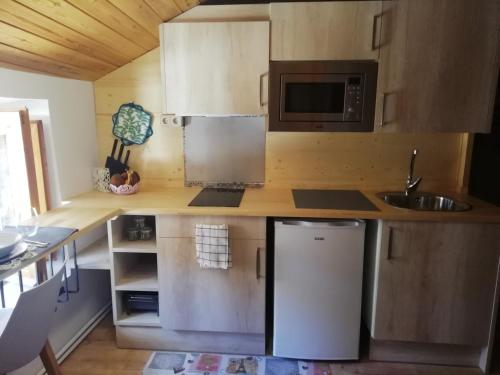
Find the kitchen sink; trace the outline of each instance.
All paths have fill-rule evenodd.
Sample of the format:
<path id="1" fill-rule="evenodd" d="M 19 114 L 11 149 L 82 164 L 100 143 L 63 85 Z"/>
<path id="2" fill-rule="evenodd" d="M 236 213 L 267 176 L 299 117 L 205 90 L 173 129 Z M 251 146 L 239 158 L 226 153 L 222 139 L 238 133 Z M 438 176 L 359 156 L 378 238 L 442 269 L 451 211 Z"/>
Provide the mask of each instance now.
<path id="1" fill-rule="evenodd" d="M 419 192 L 412 193 L 408 196 L 403 192 L 381 192 L 376 195 L 388 204 L 399 208 L 403 208 L 415 210 L 428 211 L 454 212 L 465 211 L 471 209 L 471 205 L 465 202 L 456 200 L 446 196 L 429 193 Z"/>

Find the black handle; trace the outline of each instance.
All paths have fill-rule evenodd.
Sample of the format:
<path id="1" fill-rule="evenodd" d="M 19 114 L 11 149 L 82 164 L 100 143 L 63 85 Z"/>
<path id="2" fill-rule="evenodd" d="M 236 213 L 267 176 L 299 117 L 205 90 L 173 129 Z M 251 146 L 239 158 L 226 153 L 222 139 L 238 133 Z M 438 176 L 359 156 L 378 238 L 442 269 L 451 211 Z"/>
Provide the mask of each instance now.
<path id="1" fill-rule="evenodd" d="M 388 240 L 388 244 L 387 255 L 386 259 L 388 260 L 392 260 L 392 251 L 393 233 L 393 228 L 389 226 L 388 229 L 389 229 Z"/>
<path id="2" fill-rule="evenodd" d="M 127 150 L 125 158 L 123 164 L 127 165 L 129 158 L 130 154 L 130 150 Z"/>
<path id="3" fill-rule="evenodd" d="M 117 161 L 119 161 L 120 163 L 121 159 L 124 149 L 124 145 L 123 142 L 120 146 L 119 152 L 117 157 Z"/>
<path id="4" fill-rule="evenodd" d="M 111 153 L 111 157 L 114 158 L 114 154 L 115 154 L 118 142 L 118 141 L 116 138 L 113 143 L 112 151 Z"/>

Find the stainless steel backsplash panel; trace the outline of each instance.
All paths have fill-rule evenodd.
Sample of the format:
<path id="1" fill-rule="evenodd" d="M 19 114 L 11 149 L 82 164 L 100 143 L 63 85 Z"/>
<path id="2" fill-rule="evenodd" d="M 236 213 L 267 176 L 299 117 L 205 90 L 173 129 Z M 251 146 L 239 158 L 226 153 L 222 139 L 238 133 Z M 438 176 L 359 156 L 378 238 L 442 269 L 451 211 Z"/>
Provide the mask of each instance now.
<path id="1" fill-rule="evenodd" d="M 265 117 L 185 117 L 184 129 L 185 186 L 191 186 L 195 185 L 202 186 L 242 186 L 263 185 L 265 176 L 265 139 L 266 135 L 265 122 Z"/>

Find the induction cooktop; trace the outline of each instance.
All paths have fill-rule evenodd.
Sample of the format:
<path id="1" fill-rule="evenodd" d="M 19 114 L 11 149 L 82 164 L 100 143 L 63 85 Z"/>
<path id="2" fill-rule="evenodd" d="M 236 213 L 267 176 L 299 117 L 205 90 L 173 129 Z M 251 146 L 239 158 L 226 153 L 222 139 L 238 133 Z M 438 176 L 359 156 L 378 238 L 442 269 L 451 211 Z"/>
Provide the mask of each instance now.
<path id="1" fill-rule="evenodd" d="M 214 207 L 239 207 L 241 201 L 244 194 L 245 189 L 219 188 L 204 188 L 189 204 L 189 206 Z"/>
<path id="2" fill-rule="evenodd" d="M 373 211 L 379 211 L 377 207 L 358 190 L 306 190 L 294 189 L 292 192 L 296 209 L 297 208 L 312 209 L 325 209 L 348 210 Z"/>

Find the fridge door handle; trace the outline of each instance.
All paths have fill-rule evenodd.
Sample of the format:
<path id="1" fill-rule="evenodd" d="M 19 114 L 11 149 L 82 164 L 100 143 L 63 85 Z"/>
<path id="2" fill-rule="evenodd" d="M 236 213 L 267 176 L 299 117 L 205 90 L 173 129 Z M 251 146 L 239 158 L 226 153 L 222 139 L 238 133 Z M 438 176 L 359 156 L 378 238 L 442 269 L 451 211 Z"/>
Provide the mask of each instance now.
<path id="1" fill-rule="evenodd" d="M 296 220 L 287 220 L 280 222 L 285 226 L 313 227 L 359 227 L 363 221 L 360 220 L 342 220 L 323 222 L 315 222 Z"/>

